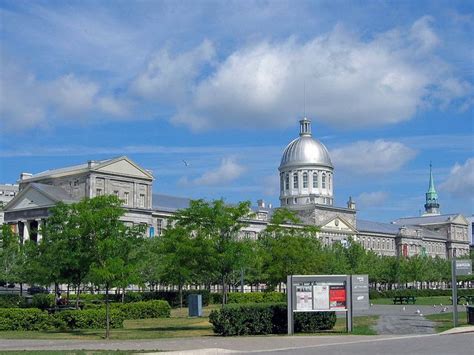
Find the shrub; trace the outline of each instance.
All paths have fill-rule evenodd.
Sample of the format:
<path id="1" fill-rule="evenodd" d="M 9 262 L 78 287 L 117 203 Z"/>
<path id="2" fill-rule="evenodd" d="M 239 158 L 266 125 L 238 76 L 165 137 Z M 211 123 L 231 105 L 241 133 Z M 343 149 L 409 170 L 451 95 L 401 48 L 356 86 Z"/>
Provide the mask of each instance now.
<path id="1" fill-rule="evenodd" d="M 178 291 L 155 291 L 153 292 L 146 292 L 142 293 L 142 301 L 157 300 L 163 300 L 167 301 L 172 308 L 180 307 L 180 297 Z M 207 306 L 209 304 L 210 292 L 206 290 L 183 290 L 183 306 L 187 307 L 187 296 L 190 294 L 201 294 L 202 298 L 203 306 Z"/>
<path id="2" fill-rule="evenodd" d="M 226 306 L 222 309 L 212 311 L 208 320 L 213 324 L 213 329 L 215 333 L 226 336 L 235 335 L 279 334 L 287 332 L 287 307 L 285 303 L 280 303 L 266 304 L 262 303 L 260 304 L 246 304 L 242 305 L 236 304 Z M 295 332 L 315 332 L 319 330 L 328 330 L 333 328 L 336 321 L 336 317 L 334 312 L 313 312 L 309 313 L 295 313 Z"/>
<path id="3" fill-rule="evenodd" d="M 370 299 L 383 298 L 392 298 L 396 296 L 408 296 L 423 297 L 446 296 L 452 296 L 452 289 L 396 289 L 394 290 L 378 291 L 374 290 L 370 290 Z M 474 289 L 466 289 L 458 288 L 457 292 L 458 296 L 474 295 Z"/>
<path id="4" fill-rule="evenodd" d="M 48 294 L 38 293 L 39 294 L 35 294 L 32 298 L 32 307 L 42 309 L 40 310 L 45 310 L 54 306 L 55 298 L 56 297 L 52 294 Z"/>
<path id="5" fill-rule="evenodd" d="M 151 300 L 153 301 L 139 302 L 130 303 L 122 304 L 113 304 L 113 309 L 122 312 L 124 319 L 137 319 L 158 318 L 162 318 L 169 317 L 171 308 L 167 301 L 159 300 Z"/>
<path id="6" fill-rule="evenodd" d="M 100 329 L 105 328 L 106 322 L 106 309 L 88 309 L 86 310 L 69 310 L 58 312 L 53 316 L 68 329 Z M 119 310 L 115 309 L 110 309 L 110 328 L 120 328 L 123 326 L 123 322 L 125 318 L 123 313 Z"/>
<path id="7" fill-rule="evenodd" d="M 222 293 L 210 293 L 209 298 L 209 303 L 212 304 L 221 304 L 222 302 Z"/>
<path id="8" fill-rule="evenodd" d="M 3 294 L 1 295 L 0 296 L 0 308 L 10 308 L 25 307 L 26 305 L 26 298 L 19 295 L 13 294 Z"/>
<path id="9" fill-rule="evenodd" d="M 285 302 L 286 296 L 285 294 L 278 292 L 255 292 L 251 293 L 228 293 L 228 303 L 231 304 L 236 303 L 240 304 L 249 303 L 274 303 Z"/>
<path id="10" fill-rule="evenodd" d="M 57 322 L 53 317 L 49 316 L 47 312 L 34 308 L 25 309 L 15 308 L 6 308 L 4 309 L 0 309 L 0 331 L 11 330 L 41 330 L 52 329 L 60 326 L 61 322 Z"/>

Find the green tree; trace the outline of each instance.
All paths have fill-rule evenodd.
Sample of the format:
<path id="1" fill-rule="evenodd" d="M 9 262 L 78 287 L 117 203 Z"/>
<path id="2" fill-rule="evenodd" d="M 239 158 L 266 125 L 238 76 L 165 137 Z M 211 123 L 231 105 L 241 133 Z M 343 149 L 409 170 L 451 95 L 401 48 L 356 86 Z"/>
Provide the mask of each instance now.
<path id="1" fill-rule="evenodd" d="M 26 246 L 20 242 L 18 235 L 14 233 L 8 225 L 4 224 L 1 229 L 0 244 L 0 280 L 7 282 L 20 283 L 20 290 L 22 294 L 22 284 L 28 281 L 28 273 L 25 272 L 24 267 L 26 260 Z"/>
<path id="2" fill-rule="evenodd" d="M 175 228 L 183 228 L 188 234 L 201 241 L 202 246 L 206 249 L 207 254 L 201 255 L 201 274 L 201 279 L 207 279 L 211 282 L 216 280 L 211 278 L 217 277 L 222 287 L 223 301 L 223 306 L 226 302 L 227 294 L 227 287 L 231 279 L 232 273 L 241 268 L 243 259 L 241 251 L 243 246 L 239 239 L 239 232 L 247 223 L 243 220 L 250 215 L 250 202 L 242 202 L 235 206 L 226 205 L 223 200 L 217 200 L 210 202 L 206 202 L 202 200 L 195 200 L 190 203 L 189 208 L 178 211 L 174 218 L 175 224 Z M 204 265 L 206 270 L 202 269 Z"/>
<path id="3" fill-rule="evenodd" d="M 322 250 L 320 242 L 316 237 L 317 228 L 312 226 L 304 226 L 296 215 L 291 211 L 287 209 L 278 209 L 274 213 L 270 222 L 266 229 L 259 237 L 259 242 L 261 247 L 264 252 L 263 263 L 263 276 L 269 288 L 273 288 L 279 284 L 286 281 L 287 276 L 294 274 L 317 273 L 322 270 Z"/>

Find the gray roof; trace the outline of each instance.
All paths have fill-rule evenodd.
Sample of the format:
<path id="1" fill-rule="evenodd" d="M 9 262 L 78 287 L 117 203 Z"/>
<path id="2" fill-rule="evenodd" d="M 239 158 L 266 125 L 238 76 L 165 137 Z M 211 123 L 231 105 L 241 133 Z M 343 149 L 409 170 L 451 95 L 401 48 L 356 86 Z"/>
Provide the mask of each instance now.
<path id="1" fill-rule="evenodd" d="M 56 201 L 61 201 L 66 203 L 71 202 L 76 202 L 80 200 L 79 198 L 75 198 L 69 194 L 63 189 L 57 186 L 50 185 L 38 183 L 31 183 L 30 186 L 42 192 Z"/>
<path id="2" fill-rule="evenodd" d="M 444 223 L 449 222 L 452 218 L 457 216 L 457 214 L 446 214 L 444 215 L 426 216 L 414 217 L 404 218 L 400 218 L 394 221 L 393 223 L 401 225 L 420 225 L 427 224 Z"/>
<path id="3" fill-rule="evenodd" d="M 399 230 L 400 226 L 388 223 L 384 223 L 364 220 L 357 219 L 357 230 L 363 232 L 382 233 L 395 235 L 399 233 Z"/>
<path id="4" fill-rule="evenodd" d="M 153 204 L 153 208 L 162 211 L 173 212 L 177 210 L 182 209 L 189 207 L 191 199 L 187 198 L 167 195 L 161 194 L 153 194 L 152 198 Z"/>
<path id="5" fill-rule="evenodd" d="M 82 164 L 72 166 L 49 170 L 44 171 L 33 175 L 29 178 L 27 179 L 32 179 L 40 177 L 43 177 L 56 174 L 60 174 L 64 173 L 73 172 L 73 171 L 86 169 L 90 166 L 87 162 Z M 101 164 L 114 159 L 104 159 L 106 160 L 94 161 L 94 166 L 100 164 Z"/>

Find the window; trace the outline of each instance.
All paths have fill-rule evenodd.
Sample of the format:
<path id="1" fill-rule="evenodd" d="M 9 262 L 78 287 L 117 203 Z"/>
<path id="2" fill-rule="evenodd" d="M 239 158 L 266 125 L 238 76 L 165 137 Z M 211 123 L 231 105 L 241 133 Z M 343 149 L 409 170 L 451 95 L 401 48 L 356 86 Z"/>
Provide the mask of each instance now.
<path id="1" fill-rule="evenodd" d="M 113 192 L 113 196 L 114 195 L 117 197 L 119 197 L 119 191 L 118 190 L 114 190 Z"/>
<path id="2" fill-rule="evenodd" d="M 297 198 L 294 198 L 294 204 L 297 204 Z"/>
<path id="3" fill-rule="evenodd" d="M 318 188 L 318 174 L 319 173 L 315 172 L 313 174 L 313 180 L 312 185 L 313 183 L 313 188 Z"/>
<path id="4" fill-rule="evenodd" d="M 157 221 L 156 235 L 159 236 L 161 236 L 163 232 L 163 219 L 158 218 Z"/>
<path id="5" fill-rule="evenodd" d="M 129 204 L 129 192 L 124 192 L 124 197 L 123 201 L 124 199 L 124 204 L 127 205 Z"/>
<path id="6" fill-rule="evenodd" d="M 145 207 L 145 194 L 140 194 L 139 199 L 139 207 Z"/>
<path id="7" fill-rule="evenodd" d="M 289 190 L 290 181 L 288 172 L 285 177 L 285 190 Z"/>
<path id="8" fill-rule="evenodd" d="M 305 172 L 303 174 L 303 188 L 308 188 L 308 174 L 309 173 Z"/>
<path id="9" fill-rule="evenodd" d="M 328 189 L 331 189 L 331 175 L 328 175 Z"/>
<path id="10" fill-rule="evenodd" d="M 100 196 L 104 193 L 102 193 L 102 189 L 98 188 L 96 190 L 96 196 Z"/>
<path id="11" fill-rule="evenodd" d="M 297 189 L 298 187 L 298 175 L 296 171 L 294 174 L 293 172 L 293 188 Z"/>
<path id="12" fill-rule="evenodd" d="M 324 172 L 322 175 L 322 188 L 325 189 L 326 187 L 326 175 Z"/>
<path id="13" fill-rule="evenodd" d="M 281 174 L 280 177 L 280 189 L 282 193 L 284 190 L 284 174 Z"/>

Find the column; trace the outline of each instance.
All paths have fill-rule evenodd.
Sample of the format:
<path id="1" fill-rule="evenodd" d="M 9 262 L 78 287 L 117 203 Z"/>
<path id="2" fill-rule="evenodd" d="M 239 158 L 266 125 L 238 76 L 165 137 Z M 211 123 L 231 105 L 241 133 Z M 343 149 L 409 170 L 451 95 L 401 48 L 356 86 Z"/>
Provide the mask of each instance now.
<path id="1" fill-rule="evenodd" d="M 24 226 L 23 229 L 23 243 L 28 240 L 30 239 L 30 229 L 29 222 L 27 219 L 26 221 L 22 221 Z"/>
<path id="2" fill-rule="evenodd" d="M 39 243 L 41 241 L 42 237 L 42 231 L 44 223 L 43 223 L 42 219 L 36 219 L 37 225 L 37 243 Z"/>

